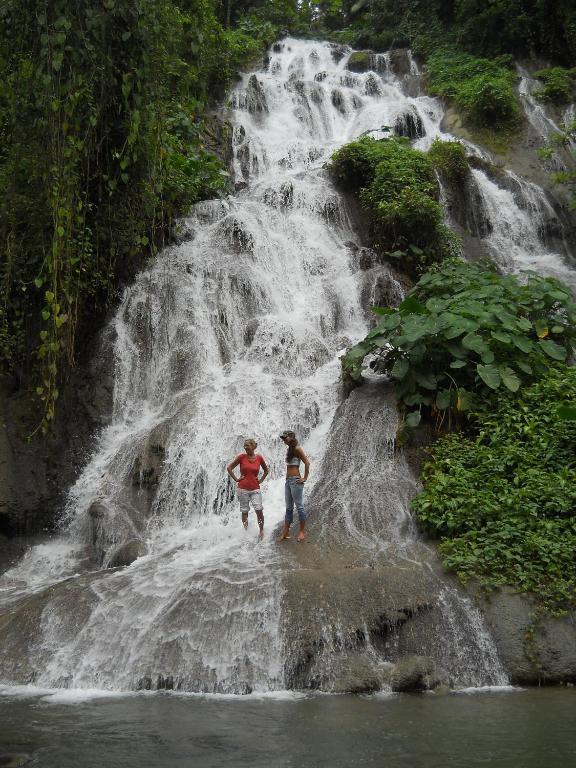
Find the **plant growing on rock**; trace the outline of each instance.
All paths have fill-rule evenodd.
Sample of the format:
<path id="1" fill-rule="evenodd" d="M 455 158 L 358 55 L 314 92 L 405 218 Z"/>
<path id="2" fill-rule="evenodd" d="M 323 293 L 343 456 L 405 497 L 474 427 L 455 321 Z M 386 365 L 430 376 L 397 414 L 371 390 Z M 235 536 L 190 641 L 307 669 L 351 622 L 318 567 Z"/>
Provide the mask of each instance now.
<path id="1" fill-rule="evenodd" d="M 443 97 L 454 103 L 472 123 L 480 127 L 506 128 L 519 122 L 521 113 L 514 91 L 514 85 L 517 77 L 514 71 L 508 68 L 511 62 L 507 57 L 500 57 L 494 60 L 477 58 L 465 53 L 454 53 L 445 51 L 432 54 L 427 63 L 427 79 L 430 91 L 434 95 Z"/>
<path id="2" fill-rule="evenodd" d="M 374 249 L 392 259 L 401 261 L 402 268 L 417 276 L 430 264 L 456 254 L 456 238 L 445 225 L 442 208 L 438 201 L 438 185 L 431 160 L 426 153 L 413 149 L 406 138 L 392 138 L 380 140 L 365 137 L 345 146 L 334 154 L 330 168 L 332 174 L 339 183 L 358 194 L 361 201 L 370 214 L 370 226 Z"/>
<path id="3" fill-rule="evenodd" d="M 358 383 L 361 379 L 363 361 L 367 355 L 374 355 L 370 365 L 374 370 L 388 374 L 396 381 L 399 400 L 409 412 L 406 421 L 409 426 L 418 425 L 424 408 L 443 414 L 466 412 L 478 407 L 481 397 L 502 388 L 514 393 L 526 382 L 544 374 L 552 364 L 564 361 L 572 350 L 575 337 L 576 309 L 569 290 L 557 280 L 530 274 L 524 283 L 514 275 L 501 276 L 491 267 L 453 260 L 432 268 L 420 280 L 397 309 L 373 308 L 383 318 L 363 341 L 352 348 L 342 359 L 344 374 L 349 381 Z"/>
<path id="4" fill-rule="evenodd" d="M 457 184 L 463 182 L 468 176 L 470 169 L 465 147 L 461 143 L 454 141 L 443 141 L 439 139 L 435 139 L 428 152 L 428 156 L 437 172 L 449 182 Z"/>
<path id="5" fill-rule="evenodd" d="M 552 67 L 539 70 L 534 73 L 534 77 L 542 81 L 543 86 L 534 93 L 537 98 L 560 106 L 567 104 L 573 100 L 575 96 L 576 86 L 576 68 L 568 69 L 561 67 Z"/>
<path id="6" fill-rule="evenodd" d="M 431 460 L 425 467 L 423 477 L 425 489 L 412 503 L 420 523 L 429 533 L 441 537 L 440 551 L 446 566 L 456 571 L 464 581 L 474 579 L 487 586 L 507 584 L 535 594 L 549 611 L 558 611 L 576 605 L 576 422 L 563 418 L 558 402 L 576 403 L 576 368 L 561 366 L 547 371 L 542 379 L 515 394 L 500 390 L 492 399 L 492 408 L 476 416 L 477 436 L 471 438 L 459 433 L 450 434 L 437 442 L 431 450 Z"/>

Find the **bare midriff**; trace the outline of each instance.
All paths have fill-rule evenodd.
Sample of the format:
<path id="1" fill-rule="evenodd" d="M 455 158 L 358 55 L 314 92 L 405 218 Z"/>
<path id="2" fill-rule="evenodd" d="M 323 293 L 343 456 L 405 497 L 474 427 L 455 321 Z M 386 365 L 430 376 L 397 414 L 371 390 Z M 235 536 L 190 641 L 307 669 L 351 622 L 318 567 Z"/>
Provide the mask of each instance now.
<path id="1" fill-rule="evenodd" d="M 300 472 L 298 467 L 294 465 L 289 465 L 288 464 L 287 469 L 286 477 L 300 477 Z"/>

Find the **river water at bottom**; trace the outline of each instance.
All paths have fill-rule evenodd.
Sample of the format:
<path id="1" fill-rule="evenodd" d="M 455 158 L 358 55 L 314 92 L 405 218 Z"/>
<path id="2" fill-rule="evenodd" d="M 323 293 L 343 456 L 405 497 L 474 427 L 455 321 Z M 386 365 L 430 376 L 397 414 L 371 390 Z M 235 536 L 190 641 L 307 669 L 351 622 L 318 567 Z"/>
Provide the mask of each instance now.
<path id="1" fill-rule="evenodd" d="M 378 766 L 384 768 L 465 768 L 488 765 L 497 768 L 565 768 L 576 765 L 576 741 L 574 734 L 576 707 L 576 689 L 515 689 L 442 695 L 433 694 L 354 697 L 350 696 L 224 697 L 149 692 L 130 695 L 64 691 L 41 692 L 26 688 L 0 690 L 0 766 L 11 765 L 50 768 L 218 768 L 225 766 L 260 768 L 348 768 L 352 766 Z"/>

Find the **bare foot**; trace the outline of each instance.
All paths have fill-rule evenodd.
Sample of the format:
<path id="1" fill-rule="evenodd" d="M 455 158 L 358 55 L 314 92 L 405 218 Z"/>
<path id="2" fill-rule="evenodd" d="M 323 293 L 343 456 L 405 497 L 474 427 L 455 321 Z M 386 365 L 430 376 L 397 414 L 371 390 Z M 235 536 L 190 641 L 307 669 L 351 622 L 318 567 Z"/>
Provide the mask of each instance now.
<path id="1" fill-rule="evenodd" d="M 288 524 L 284 524 L 282 531 L 280 535 L 277 539 L 278 544 L 279 543 L 285 540 L 290 538 L 290 528 Z"/>
<path id="2" fill-rule="evenodd" d="M 299 542 L 303 542 L 305 539 L 305 535 L 304 531 L 300 531 L 298 535 L 297 540 Z"/>
<path id="3" fill-rule="evenodd" d="M 248 528 L 248 521 L 242 521 L 243 526 L 246 531 Z"/>

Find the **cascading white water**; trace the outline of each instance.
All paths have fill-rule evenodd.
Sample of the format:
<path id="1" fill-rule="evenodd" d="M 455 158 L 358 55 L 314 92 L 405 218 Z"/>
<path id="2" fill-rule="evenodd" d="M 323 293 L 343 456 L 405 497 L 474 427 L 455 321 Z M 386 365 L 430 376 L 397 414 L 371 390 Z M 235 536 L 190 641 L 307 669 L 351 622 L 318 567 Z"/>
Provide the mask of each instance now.
<path id="1" fill-rule="evenodd" d="M 69 494 L 63 536 L 32 551 L 0 580 L 2 603 L 14 610 L 15 638 L 22 630 L 18 610 L 37 611 L 31 640 L 0 648 L 0 674 L 9 682 L 33 681 L 44 686 L 127 688 L 143 686 L 229 692 L 283 688 L 280 627 L 282 560 L 270 532 L 283 516 L 283 449 L 276 436 L 285 427 L 293 428 L 305 442 L 316 472 L 339 397 L 339 351 L 367 332 L 361 301 L 362 284 L 352 245 L 356 240 L 348 210 L 322 166 L 337 147 L 362 134 L 391 128 L 425 150 L 436 136 L 453 139 L 439 129 L 444 111 L 438 101 L 423 95 L 409 96 L 386 55 L 374 57 L 372 72 L 354 73 L 345 68 L 350 51 L 319 42 L 287 39 L 272 50 L 266 69 L 244 76 L 230 99 L 236 197 L 199 204 L 181 226 L 185 242 L 166 249 L 127 291 L 115 316 L 115 382 L 113 422 L 99 439 L 90 462 Z M 518 206 L 514 196 L 477 171 L 473 173 L 492 227 L 485 240 L 497 256 L 506 255 L 506 268 L 550 268 L 551 261 L 532 217 Z M 267 538 L 257 545 L 254 526 L 245 536 L 224 464 L 254 435 L 273 472 L 264 490 Z M 449 615 L 478 628 L 482 624 L 468 604 L 450 590 L 443 593 Z M 98 570 L 88 555 L 106 567 L 128 543 L 142 555 L 124 570 Z M 383 528 L 361 521 L 369 535 L 400 540 L 407 509 Z M 419 74 L 412 60 L 409 77 Z"/>

